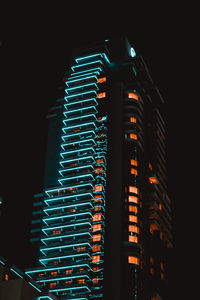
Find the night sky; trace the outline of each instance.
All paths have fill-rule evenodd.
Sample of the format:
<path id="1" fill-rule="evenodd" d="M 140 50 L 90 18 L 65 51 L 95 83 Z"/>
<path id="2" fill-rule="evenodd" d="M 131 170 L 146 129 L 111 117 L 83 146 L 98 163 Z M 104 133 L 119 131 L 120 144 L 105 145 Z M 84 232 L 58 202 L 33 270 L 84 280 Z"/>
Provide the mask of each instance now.
<path id="1" fill-rule="evenodd" d="M 168 190 L 173 205 L 174 231 L 174 241 L 175 247 L 172 258 L 173 287 L 178 295 L 179 284 L 175 283 L 177 278 L 185 280 L 185 272 L 189 269 L 188 264 L 183 265 L 183 261 L 187 260 L 190 247 L 194 240 L 192 226 L 193 219 L 189 205 L 196 197 L 192 192 L 192 181 L 190 177 L 190 168 L 189 158 L 192 152 L 189 146 L 189 137 L 194 134 L 192 127 L 192 110 L 188 104 L 190 93 L 189 75 L 187 69 L 191 35 L 193 24 L 186 26 L 185 21 L 191 13 L 185 8 L 166 7 L 163 3 L 161 7 L 136 7 L 133 0 L 128 7 L 122 6 L 107 8 L 101 3 L 97 4 L 90 11 L 85 7 L 72 7 L 68 8 L 60 7 L 26 7 L 22 9 L 18 7 L 4 13 L 1 27 L 4 31 L 0 37 L 1 73 L 1 88 L 0 92 L 1 114 L 1 171 L 0 194 L 4 200 L 3 213 L 1 221 L 0 255 L 5 257 L 22 269 L 32 266 L 32 256 L 34 252 L 28 242 L 31 218 L 31 212 L 33 195 L 42 191 L 47 130 L 45 118 L 48 109 L 55 101 L 58 89 L 74 47 L 82 46 L 92 42 L 103 41 L 119 34 L 124 34 L 141 54 L 146 62 L 153 80 L 158 87 L 165 101 L 165 117 L 167 136 Z"/>

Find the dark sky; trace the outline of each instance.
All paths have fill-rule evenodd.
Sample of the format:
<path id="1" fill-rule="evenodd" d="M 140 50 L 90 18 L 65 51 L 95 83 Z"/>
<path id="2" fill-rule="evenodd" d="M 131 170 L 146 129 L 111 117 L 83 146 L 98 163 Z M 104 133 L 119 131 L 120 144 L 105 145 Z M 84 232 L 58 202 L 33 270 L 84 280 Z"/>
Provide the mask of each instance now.
<path id="1" fill-rule="evenodd" d="M 163 4 L 159 6 L 146 6 L 136 7 L 133 0 L 128 6 L 122 5 L 113 6 L 109 8 L 100 2 L 90 10 L 85 6 L 80 8 L 78 4 L 69 8 L 61 7 L 18 7 L 5 11 L 2 21 L 2 37 L 0 37 L 1 67 L 1 151 L 1 180 L 0 193 L 5 203 L 1 227 L 1 255 L 9 259 L 18 266 L 22 268 L 30 266 L 32 249 L 28 243 L 31 212 L 31 204 L 34 193 L 42 191 L 46 135 L 47 131 L 45 119 L 45 114 L 56 98 L 56 92 L 66 67 L 73 48 L 121 34 L 126 35 L 143 56 L 146 62 L 153 79 L 165 100 L 167 135 L 167 152 L 169 193 L 174 206 L 174 228 L 175 232 L 174 271 L 177 276 L 182 276 L 182 261 L 179 252 L 186 254 L 190 247 L 185 242 L 185 238 L 194 240 L 189 228 L 193 218 L 189 211 L 188 201 L 192 201 L 191 187 L 190 170 L 188 157 L 192 154 L 188 143 L 188 138 L 193 132 L 191 128 L 191 108 L 188 104 L 190 92 L 188 77 L 188 56 L 190 56 L 191 34 L 193 30 L 193 23 L 186 24 L 185 20 L 191 15 L 190 11 L 183 7 L 170 7 Z"/>

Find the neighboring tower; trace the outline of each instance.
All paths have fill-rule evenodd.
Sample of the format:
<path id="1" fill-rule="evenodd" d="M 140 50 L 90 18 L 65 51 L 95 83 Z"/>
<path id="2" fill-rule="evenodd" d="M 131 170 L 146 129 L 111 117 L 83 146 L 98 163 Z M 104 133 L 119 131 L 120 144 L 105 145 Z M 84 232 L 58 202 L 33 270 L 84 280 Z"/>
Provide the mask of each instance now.
<path id="1" fill-rule="evenodd" d="M 166 176 L 164 123 L 160 113 L 163 101 L 149 74 L 148 70 L 142 58 L 124 37 L 85 49 L 78 50 L 65 81 L 66 86 L 64 99 L 57 100 L 58 105 L 52 108 L 49 114 L 49 132 L 45 176 L 44 193 L 36 196 L 32 234 L 32 242 L 37 242 L 39 251 L 38 261 L 41 266 L 25 271 L 37 282 L 59 296 L 63 299 L 106 299 L 124 300 L 141 299 L 165 299 L 167 278 L 167 258 L 169 250 L 172 246 L 170 200 L 167 195 Z"/>

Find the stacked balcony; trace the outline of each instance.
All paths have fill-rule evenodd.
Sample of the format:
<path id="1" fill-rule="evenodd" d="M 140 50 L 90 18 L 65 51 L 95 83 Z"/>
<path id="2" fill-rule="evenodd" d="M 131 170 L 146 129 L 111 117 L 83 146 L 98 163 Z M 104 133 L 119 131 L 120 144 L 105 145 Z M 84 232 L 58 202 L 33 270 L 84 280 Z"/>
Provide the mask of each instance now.
<path id="1" fill-rule="evenodd" d="M 98 95 L 101 85 L 98 79 L 102 74 L 106 65 L 109 61 L 105 53 L 98 53 L 75 59 L 76 63 L 72 68 L 71 74 L 66 81 L 65 99 L 63 117 L 63 125 L 61 129 L 61 136 L 60 167 L 58 171 L 58 185 L 45 190 L 41 233 L 41 241 L 39 261 L 42 266 L 33 270 L 27 270 L 27 274 L 32 277 L 40 284 L 63 299 L 102 299 L 103 260 L 105 199 L 107 138 L 106 116 L 99 118 L 98 111 L 99 102 Z"/>

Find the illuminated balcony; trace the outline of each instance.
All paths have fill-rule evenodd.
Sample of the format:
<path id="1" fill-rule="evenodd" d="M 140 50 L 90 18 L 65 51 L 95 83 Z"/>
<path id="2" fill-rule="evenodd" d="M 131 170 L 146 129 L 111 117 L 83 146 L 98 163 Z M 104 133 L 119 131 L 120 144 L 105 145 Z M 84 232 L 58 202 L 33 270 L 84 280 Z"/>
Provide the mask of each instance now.
<path id="1" fill-rule="evenodd" d="M 83 130 L 87 129 L 88 130 L 93 130 L 97 129 L 97 127 L 95 123 L 96 122 L 90 122 L 82 121 L 81 123 L 77 125 L 73 125 L 61 128 L 63 129 L 61 130 L 65 133 L 64 134 L 77 132 Z"/>
<path id="2" fill-rule="evenodd" d="M 68 219 L 71 219 L 76 220 L 77 218 L 81 220 L 86 219 L 91 217 L 93 215 L 90 212 L 90 210 L 86 210 L 86 209 L 80 212 L 74 213 L 68 212 L 70 213 L 65 213 L 61 214 L 58 216 L 51 216 L 45 217 L 41 220 L 47 225 L 52 224 L 58 224 L 60 221 L 65 222 L 67 218 Z"/>
<path id="3" fill-rule="evenodd" d="M 59 172 L 62 177 L 65 176 L 69 176 L 67 175 L 72 176 L 78 174 L 85 174 L 89 172 L 93 172 L 94 170 L 94 166 L 91 164 L 84 164 L 86 165 L 79 166 L 79 165 L 77 166 L 65 168 L 59 169 Z"/>
<path id="4" fill-rule="evenodd" d="M 85 106 L 87 107 L 81 107 L 77 109 L 72 109 L 64 111 L 63 114 L 66 118 L 71 117 L 75 117 L 80 116 L 80 118 L 83 114 L 88 113 L 86 114 L 93 113 L 97 114 L 98 112 L 96 108 L 96 102 L 95 105 Z"/>
<path id="5" fill-rule="evenodd" d="M 65 177 L 59 178 L 58 181 L 61 185 L 76 182 L 82 183 L 90 181 L 91 182 L 95 180 L 94 176 L 92 176 L 94 175 L 90 173 L 87 173 L 83 174 L 77 174 L 74 176 L 69 176 L 69 175 Z"/>
<path id="6" fill-rule="evenodd" d="M 96 93 L 93 97 L 84 99 L 80 99 L 63 105 L 67 112 L 68 111 L 72 110 L 72 111 L 76 109 L 76 110 L 80 109 L 84 107 L 84 108 L 88 108 L 92 106 L 97 106 L 98 104 L 98 103 L 95 97 L 97 96 Z"/>
<path id="7" fill-rule="evenodd" d="M 83 84 L 92 83 L 90 82 L 97 83 L 98 81 L 98 80 L 97 76 L 91 73 L 92 74 L 86 75 L 85 75 L 69 77 L 67 81 L 65 81 L 66 86 L 69 87 L 69 88 L 78 86 Z"/>
<path id="8" fill-rule="evenodd" d="M 79 157 L 87 155 L 92 155 L 96 152 L 95 151 L 94 147 L 91 147 L 83 146 L 81 147 L 76 147 L 78 148 L 73 150 L 62 152 L 61 151 L 60 155 L 63 159 L 66 158 L 72 158 Z"/>
<path id="9" fill-rule="evenodd" d="M 84 114 L 80 116 L 80 115 L 76 117 L 71 117 L 70 119 L 70 117 L 63 119 L 63 122 L 65 126 L 74 125 L 79 125 L 84 122 L 96 122 L 98 121 L 95 114 L 93 113 L 91 114 Z"/>
<path id="10" fill-rule="evenodd" d="M 82 193 L 90 191 L 92 188 L 93 190 L 93 184 L 91 182 L 87 182 L 83 184 L 71 184 L 64 186 L 58 186 L 46 189 L 45 193 L 50 197 L 60 195 L 58 194 L 62 194 L 69 195 L 73 193 L 76 194 L 77 192 L 80 193 L 80 192 Z"/>
<path id="11" fill-rule="evenodd" d="M 94 130 L 83 130 L 85 131 L 75 132 L 71 134 L 62 135 L 61 137 L 64 142 L 69 141 L 73 142 L 72 141 L 76 142 L 78 140 L 82 139 L 86 139 L 96 137 L 96 134 Z"/>

